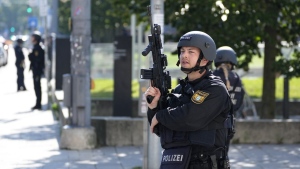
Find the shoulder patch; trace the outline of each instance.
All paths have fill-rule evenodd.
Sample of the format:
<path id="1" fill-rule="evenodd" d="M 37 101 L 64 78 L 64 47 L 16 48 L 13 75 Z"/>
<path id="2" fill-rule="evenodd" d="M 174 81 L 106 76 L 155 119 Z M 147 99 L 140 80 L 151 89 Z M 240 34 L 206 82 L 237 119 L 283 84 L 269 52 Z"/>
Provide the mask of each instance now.
<path id="1" fill-rule="evenodd" d="M 36 51 L 34 52 L 35 56 L 38 56 L 40 54 L 38 53 L 40 52 Z"/>
<path id="2" fill-rule="evenodd" d="M 197 91 L 193 94 L 193 95 L 191 99 L 193 103 L 194 102 L 196 104 L 201 104 L 206 98 L 206 97 L 210 94 L 199 90 Z"/>

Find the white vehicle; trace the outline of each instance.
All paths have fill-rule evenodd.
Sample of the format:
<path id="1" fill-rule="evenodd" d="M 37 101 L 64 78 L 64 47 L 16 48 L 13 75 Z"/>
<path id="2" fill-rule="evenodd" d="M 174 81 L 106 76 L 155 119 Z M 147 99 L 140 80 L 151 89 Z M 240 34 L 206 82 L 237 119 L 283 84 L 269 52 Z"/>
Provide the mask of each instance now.
<path id="1" fill-rule="evenodd" d="M 7 63 L 8 59 L 7 52 L 6 52 L 2 43 L 0 43 L 0 66 L 5 66 Z"/>

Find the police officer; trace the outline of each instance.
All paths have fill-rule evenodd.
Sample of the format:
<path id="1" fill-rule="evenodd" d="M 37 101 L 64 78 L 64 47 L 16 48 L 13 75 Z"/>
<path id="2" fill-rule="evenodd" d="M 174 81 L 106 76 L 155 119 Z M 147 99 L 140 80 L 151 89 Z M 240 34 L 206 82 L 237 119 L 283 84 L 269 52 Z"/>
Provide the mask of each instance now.
<path id="1" fill-rule="evenodd" d="M 158 88 L 153 87 L 149 87 L 145 94 L 146 98 L 149 94 L 155 98 L 148 105 L 148 118 L 150 125 L 151 131 L 160 136 L 161 145 L 164 149 L 161 164 L 161 169 L 174 169 L 178 168 L 187 169 L 210 169 L 229 168 L 229 163 L 226 151 L 226 141 L 228 133 L 227 125 L 228 117 L 232 104 L 229 95 L 225 86 L 221 79 L 213 75 L 208 67 L 216 57 L 216 46 L 214 40 L 206 33 L 199 31 L 192 31 L 183 35 L 180 39 L 177 47 L 179 60 L 177 65 L 181 64 L 181 69 L 187 76 L 169 95 L 168 100 L 168 109 L 158 110 L 157 105 L 161 94 Z"/>
<path id="2" fill-rule="evenodd" d="M 33 76 L 34 87 L 36 98 L 36 103 L 34 107 L 31 108 L 34 109 L 41 109 L 41 100 L 42 96 L 41 89 L 41 84 L 40 82 L 42 74 L 43 76 L 44 70 L 44 66 L 45 68 L 44 62 L 45 56 L 44 51 L 40 45 L 41 40 L 41 36 L 37 33 L 33 33 L 31 37 L 31 41 L 34 46 L 32 51 L 29 55 L 29 59 L 31 63 L 30 66 L 30 70 L 32 70 Z"/>
<path id="3" fill-rule="evenodd" d="M 231 47 L 227 46 L 223 46 L 217 49 L 216 58 L 214 62 L 216 69 L 217 70 L 214 70 L 213 74 L 220 77 L 225 84 L 228 90 L 232 100 L 233 104 L 233 109 L 237 117 L 245 117 L 243 113 L 240 114 L 236 114 L 236 113 L 242 105 L 245 92 L 242 86 L 241 80 L 237 73 L 233 71 L 235 66 L 237 65 L 237 60 L 236 53 Z"/>
<path id="4" fill-rule="evenodd" d="M 22 50 L 23 44 L 23 40 L 21 39 L 17 39 L 17 43 L 14 48 L 16 59 L 15 66 L 16 64 L 17 70 L 17 91 L 25 91 L 26 89 L 24 82 L 24 73 L 25 63 L 25 58 Z"/>

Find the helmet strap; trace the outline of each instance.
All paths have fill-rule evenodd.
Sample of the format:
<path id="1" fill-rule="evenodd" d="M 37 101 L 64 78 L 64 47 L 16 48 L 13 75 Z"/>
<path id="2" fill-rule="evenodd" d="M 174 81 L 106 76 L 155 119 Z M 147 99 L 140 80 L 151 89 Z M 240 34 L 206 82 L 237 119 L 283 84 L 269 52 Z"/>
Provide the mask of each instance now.
<path id="1" fill-rule="evenodd" d="M 190 73 L 195 71 L 199 71 L 200 75 L 201 74 L 206 70 L 207 70 L 207 66 L 200 66 L 198 65 L 192 68 L 185 68 L 181 67 L 181 71 L 185 72 L 186 74 L 190 74 Z"/>
<path id="2" fill-rule="evenodd" d="M 180 60 L 178 60 L 176 64 L 177 68 L 180 64 Z"/>

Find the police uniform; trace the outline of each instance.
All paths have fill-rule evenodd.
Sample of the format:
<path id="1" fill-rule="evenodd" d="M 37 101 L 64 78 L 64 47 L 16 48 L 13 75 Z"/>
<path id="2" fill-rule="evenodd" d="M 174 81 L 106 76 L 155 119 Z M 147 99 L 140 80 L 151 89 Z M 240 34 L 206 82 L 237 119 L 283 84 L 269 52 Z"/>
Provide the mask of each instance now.
<path id="1" fill-rule="evenodd" d="M 23 53 L 21 44 L 24 42 L 20 39 L 17 40 L 17 44 L 14 48 L 16 59 L 15 66 L 16 64 L 17 70 L 17 91 L 23 90 L 27 90 L 26 89 L 24 82 L 24 73 L 23 75 L 25 63 L 24 62 L 25 58 Z"/>
<path id="2" fill-rule="evenodd" d="M 168 108 L 162 110 L 152 109 L 148 109 L 148 119 L 150 124 L 155 113 L 158 123 L 156 133 L 160 138 L 162 148 L 164 148 L 161 164 L 161 169 L 210 169 L 229 168 L 229 164 L 226 149 L 226 141 L 228 134 L 227 124 L 228 120 L 228 116 L 232 106 L 231 100 L 224 84 L 219 77 L 214 76 L 208 69 L 207 66 L 203 67 L 197 66 L 190 71 L 206 71 L 201 78 L 191 81 L 187 79 L 181 80 L 179 85 L 168 96 Z M 210 36 L 200 31 L 193 31 L 184 35 L 180 40 L 178 44 L 178 52 L 182 46 L 194 46 L 200 48 L 205 58 L 211 61 L 215 56 L 215 44 Z M 199 56 L 199 64 L 203 57 Z M 181 68 L 184 72 L 189 70 Z M 204 48 L 210 48 L 208 51 Z M 212 55 L 212 58 L 207 57 Z"/>
<path id="3" fill-rule="evenodd" d="M 31 61 L 30 68 L 32 70 L 33 76 L 34 88 L 36 96 L 36 105 L 32 108 L 35 109 L 41 109 L 41 99 L 42 95 L 41 90 L 41 84 L 40 82 L 42 74 L 43 76 L 44 70 L 44 62 L 45 56 L 44 51 L 39 44 L 39 40 L 38 39 L 38 43 L 34 44 L 33 50 L 32 51 L 29 55 L 29 60 Z"/>
<path id="4" fill-rule="evenodd" d="M 245 92 L 242 86 L 242 83 L 240 78 L 236 72 L 232 71 L 237 64 L 237 60 L 236 53 L 231 47 L 225 46 L 221 46 L 223 47 L 218 48 L 216 52 L 216 58 L 214 61 L 215 65 L 217 69 L 213 71 L 213 74 L 220 77 L 225 84 L 228 79 L 230 86 L 228 89 L 233 105 L 233 112 L 237 112 L 242 105 Z M 219 67 L 222 63 L 232 64 L 231 65 L 232 67 L 230 71 L 227 67 L 227 69 L 228 77 L 225 77 L 225 74 L 223 69 Z"/>
<path id="5" fill-rule="evenodd" d="M 237 73 L 232 71 L 229 71 L 228 74 L 228 80 L 229 80 L 231 85 L 229 89 L 228 89 L 231 99 L 232 99 L 233 107 L 234 112 L 236 112 L 241 106 L 243 102 L 244 92 L 241 81 Z M 226 80 L 226 79 L 224 75 L 223 69 L 217 69 L 213 71 L 213 74 L 220 77 L 225 84 Z"/>

